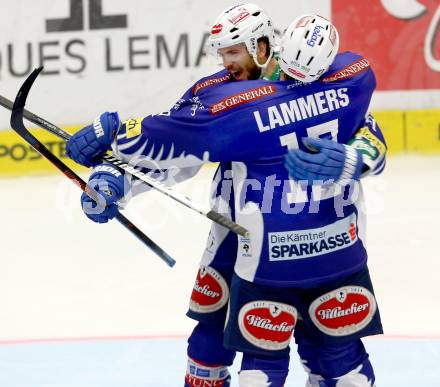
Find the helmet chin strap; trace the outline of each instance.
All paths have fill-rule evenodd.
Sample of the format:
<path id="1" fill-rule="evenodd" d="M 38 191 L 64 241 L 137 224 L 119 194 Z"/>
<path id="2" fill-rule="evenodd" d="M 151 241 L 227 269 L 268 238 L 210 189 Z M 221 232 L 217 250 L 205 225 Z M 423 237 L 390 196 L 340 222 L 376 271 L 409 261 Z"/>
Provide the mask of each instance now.
<path id="1" fill-rule="evenodd" d="M 270 48 L 270 53 L 268 57 L 268 58 L 264 64 L 261 64 L 258 62 L 257 55 L 255 52 L 252 56 L 254 61 L 257 66 L 263 70 L 266 68 L 273 56 L 273 47 Z"/>

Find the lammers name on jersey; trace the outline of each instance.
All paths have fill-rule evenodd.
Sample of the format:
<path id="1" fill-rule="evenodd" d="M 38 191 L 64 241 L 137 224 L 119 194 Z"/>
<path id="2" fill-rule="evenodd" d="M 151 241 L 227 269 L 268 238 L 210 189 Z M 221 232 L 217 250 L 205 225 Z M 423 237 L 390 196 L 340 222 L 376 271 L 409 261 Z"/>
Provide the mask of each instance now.
<path id="1" fill-rule="evenodd" d="M 314 214 L 309 210 L 313 207 L 312 189 L 303 190 L 290 180 L 283 161 L 288 147 L 310 151 L 302 140 L 308 137 L 330 138 L 346 145 L 363 126 L 375 85 L 375 77 L 369 67 L 353 66 L 363 59 L 354 53 L 339 54 L 324 77 L 333 80 L 299 85 L 292 81 L 269 82 L 262 80 L 242 82 L 232 82 L 224 71 L 207 79 L 203 79 L 187 92 L 171 110 L 162 114 L 146 117 L 140 122 L 139 131 L 129 136 L 126 123 L 120 127 L 113 147 L 115 154 L 125 159 L 134 157 L 153 161 L 154 169 L 191 168 L 212 161 L 231 163 L 235 197 L 244 199 L 238 200 L 234 209 L 236 221 L 251 231 L 251 241 L 239 241 L 235 271 L 241 278 L 258 283 L 285 286 L 330 279 L 349 269 L 357 270 L 366 262 L 366 252 L 363 244 L 364 226 L 363 214 L 360 210 L 362 195 L 354 202 L 348 203 L 340 214 L 336 205 L 336 196 L 343 196 L 343 192 L 322 196 L 318 213 Z M 270 211 L 261 211 L 265 198 L 264 189 L 248 189 L 243 182 L 252 181 L 265 188 L 267 176 L 275 176 L 278 181 L 289 182 L 288 189 L 284 190 L 285 184 L 274 184 Z M 286 211 L 298 207 L 299 211 Z"/>
<path id="2" fill-rule="evenodd" d="M 259 131 L 261 132 L 283 126 L 309 118 L 310 118 L 336 110 L 349 105 L 350 101 L 347 88 L 340 88 L 321 91 L 312 94 L 275 105 L 267 107 L 265 113 L 258 110 L 253 112 Z"/>

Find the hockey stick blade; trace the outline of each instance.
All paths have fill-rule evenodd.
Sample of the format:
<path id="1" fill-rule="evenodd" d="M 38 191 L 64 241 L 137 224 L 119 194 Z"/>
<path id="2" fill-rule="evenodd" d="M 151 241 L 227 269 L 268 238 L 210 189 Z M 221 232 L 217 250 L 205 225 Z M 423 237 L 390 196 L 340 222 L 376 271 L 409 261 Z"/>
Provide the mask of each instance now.
<path id="1" fill-rule="evenodd" d="M 47 159 L 58 169 L 85 192 L 93 198 L 91 191 L 84 180 L 83 180 L 72 170 L 51 152 L 35 137 L 31 134 L 25 126 L 23 120 L 24 108 L 29 91 L 38 75 L 42 71 L 42 66 L 32 72 L 22 85 L 17 95 L 12 108 L 11 119 L 11 127 L 28 143 L 45 158 Z M 127 218 L 118 212 L 116 218 L 119 222 L 171 267 L 177 262 L 170 256 Z"/>
<path id="2" fill-rule="evenodd" d="M 249 233 L 247 229 L 232 221 L 223 215 L 213 210 L 207 211 L 199 206 L 186 196 L 180 195 L 169 187 L 152 178 L 145 173 L 131 165 L 109 154 L 105 154 L 102 159 L 116 167 L 122 172 L 130 174 L 136 179 L 141 181 L 165 195 L 217 223 L 227 228 L 237 234 L 247 237 Z M 37 115 L 24 109 L 24 118 L 62 139 L 67 140 L 72 136 L 60 128 Z M 0 105 L 12 111 L 13 105 L 11 101 L 0 95 Z"/>

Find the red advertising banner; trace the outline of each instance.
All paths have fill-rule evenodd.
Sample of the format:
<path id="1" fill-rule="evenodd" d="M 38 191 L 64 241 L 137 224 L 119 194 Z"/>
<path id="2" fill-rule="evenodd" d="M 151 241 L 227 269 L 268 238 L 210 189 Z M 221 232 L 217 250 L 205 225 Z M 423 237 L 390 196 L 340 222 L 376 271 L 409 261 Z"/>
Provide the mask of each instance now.
<path id="1" fill-rule="evenodd" d="M 332 0 L 332 20 L 337 27 L 340 34 L 341 44 L 341 51 L 349 50 L 365 56 L 370 61 L 378 81 L 378 90 L 405 90 L 428 89 L 440 89 L 440 0 L 358 0 L 354 1 L 340 0 Z"/>

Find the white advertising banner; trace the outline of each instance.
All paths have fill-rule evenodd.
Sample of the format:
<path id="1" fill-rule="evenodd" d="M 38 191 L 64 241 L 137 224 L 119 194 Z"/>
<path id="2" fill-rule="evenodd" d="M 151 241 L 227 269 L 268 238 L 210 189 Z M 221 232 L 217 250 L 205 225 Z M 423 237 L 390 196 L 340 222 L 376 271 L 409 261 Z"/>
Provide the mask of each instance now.
<path id="1" fill-rule="evenodd" d="M 1 0 L 0 8 L 0 94 L 10 99 L 14 98 L 20 85 L 33 68 L 43 65 L 44 69 L 32 90 L 28 100 L 28 109 L 59 125 L 79 125 L 88 123 L 101 112 L 109 110 L 119 110 L 122 119 L 166 110 L 199 78 L 219 69 L 202 54 L 205 40 L 214 20 L 222 10 L 233 3 L 229 0 L 210 1 L 196 0 L 167 0 L 163 1 L 131 0 L 123 2 L 115 0 L 41 0 L 35 1 L 21 0 L 9 1 Z M 259 4 L 271 15 L 278 30 L 282 31 L 294 17 L 307 12 L 317 13 L 330 18 L 330 0 L 288 1 L 276 1 L 260 0 Z M 9 112 L 2 107 L 0 117 L 0 130 L 9 128 Z"/>

